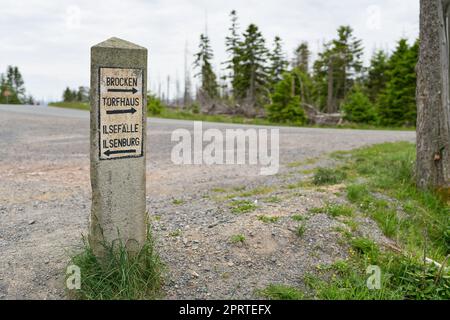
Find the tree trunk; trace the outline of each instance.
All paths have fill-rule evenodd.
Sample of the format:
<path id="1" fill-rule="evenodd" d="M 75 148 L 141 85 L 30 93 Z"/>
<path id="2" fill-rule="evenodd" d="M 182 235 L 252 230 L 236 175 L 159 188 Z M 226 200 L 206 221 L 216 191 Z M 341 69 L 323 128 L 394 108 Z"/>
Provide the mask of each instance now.
<path id="1" fill-rule="evenodd" d="M 328 70 L 328 82 L 327 103 L 327 110 L 330 114 L 335 112 L 334 99 L 334 68 L 333 64 L 334 60 L 331 56 L 329 63 Z"/>
<path id="2" fill-rule="evenodd" d="M 426 189 L 436 189 L 444 194 L 448 200 L 450 183 L 450 105 L 449 98 L 450 94 L 449 81 L 449 43 L 448 39 L 449 31 L 449 9 L 450 0 L 420 0 L 421 13 L 420 18 L 420 49 L 419 62 L 417 68 L 417 106 L 418 110 L 417 131 L 417 154 L 416 175 L 418 188 Z"/>

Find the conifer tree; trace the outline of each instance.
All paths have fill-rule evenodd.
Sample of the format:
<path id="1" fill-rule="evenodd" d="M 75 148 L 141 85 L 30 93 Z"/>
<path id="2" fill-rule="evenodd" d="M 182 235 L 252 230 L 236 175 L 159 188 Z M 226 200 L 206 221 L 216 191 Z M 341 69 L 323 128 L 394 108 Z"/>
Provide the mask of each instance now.
<path id="1" fill-rule="evenodd" d="M 226 37 L 226 50 L 229 56 L 229 60 L 225 62 L 228 73 L 228 78 L 230 81 L 233 93 L 236 92 L 239 75 L 240 70 L 239 66 L 240 60 L 239 62 L 240 49 L 241 41 L 239 33 L 239 29 L 237 12 L 234 10 L 230 13 L 231 21 L 231 25 L 229 29 L 230 35 Z"/>
<path id="2" fill-rule="evenodd" d="M 319 104 L 322 109 L 326 108 L 329 113 L 337 112 L 343 100 L 348 92 L 353 86 L 354 82 L 360 78 L 363 68 L 362 56 L 363 52 L 362 41 L 356 38 L 353 34 L 353 29 L 349 26 L 342 26 L 338 28 L 338 37 L 326 44 L 323 52 L 319 54 L 319 58 L 314 65 L 314 79 L 317 86 L 317 98 Z"/>
<path id="3" fill-rule="evenodd" d="M 27 98 L 25 92 L 24 80 L 17 66 L 7 66 L 6 76 L 2 75 L 0 82 L 1 96 L 2 102 L 6 102 L 10 104 L 20 104 L 25 103 Z"/>
<path id="4" fill-rule="evenodd" d="M 344 119 L 351 122 L 358 123 L 372 124 L 376 122 L 376 115 L 374 107 L 368 96 L 364 92 L 360 85 L 356 84 L 347 96 L 343 104 L 342 108 L 344 112 Z"/>
<path id="5" fill-rule="evenodd" d="M 310 72 L 309 71 L 309 62 L 311 54 L 309 47 L 308 42 L 302 42 L 296 49 L 294 52 L 294 58 L 292 63 L 293 67 L 293 68 L 297 68 L 303 72 L 306 73 Z"/>
<path id="6" fill-rule="evenodd" d="M 371 60 L 369 70 L 368 72 L 367 85 L 368 94 L 370 99 L 373 103 L 376 102 L 377 98 L 381 92 L 385 89 L 388 78 L 388 68 L 389 70 L 388 61 L 388 57 L 386 53 L 382 50 L 376 51 Z"/>
<path id="7" fill-rule="evenodd" d="M 63 101 L 66 102 L 70 102 L 74 101 L 74 99 L 71 89 L 68 87 L 67 86 L 63 93 Z"/>
<path id="8" fill-rule="evenodd" d="M 8 103 L 8 101 L 6 96 L 8 93 L 9 89 L 7 84 L 6 79 L 3 73 L 1 73 L 0 76 L 0 103 L 4 104 Z"/>
<path id="9" fill-rule="evenodd" d="M 416 121 L 416 83 L 417 81 L 415 68 L 418 60 L 418 40 L 413 46 L 409 46 L 406 39 L 401 39 L 398 43 L 397 48 L 389 60 L 389 69 L 387 73 L 388 79 L 385 89 L 379 98 L 378 105 L 378 111 L 381 123 L 385 125 L 414 125 Z"/>
<path id="10" fill-rule="evenodd" d="M 270 57 L 270 66 L 269 71 L 271 86 L 273 87 L 277 83 L 282 80 L 284 72 L 285 72 L 288 66 L 288 62 L 285 57 L 282 46 L 282 41 L 280 37 L 276 36 L 274 40 L 274 46 L 273 50 L 270 54 L 269 59 Z"/>
<path id="11" fill-rule="evenodd" d="M 268 59 L 268 51 L 265 46 L 265 41 L 261 33 L 256 25 L 252 24 L 251 23 L 244 34 L 244 39 L 240 46 L 238 59 L 239 61 L 239 70 L 236 82 L 235 94 L 237 99 L 246 99 L 247 102 L 256 106 L 263 106 L 267 100 L 269 92 L 269 75 L 267 69 L 266 62 Z"/>
<path id="12" fill-rule="evenodd" d="M 272 103 L 266 107 L 269 119 L 272 121 L 281 123 L 286 122 L 295 123 L 300 125 L 305 123 L 306 119 L 305 113 L 302 107 L 300 98 L 295 91 L 295 77 L 290 73 L 285 73 L 282 80 L 275 85 L 274 93 L 272 96 Z"/>
<path id="13" fill-rule="evenodd" d="M 216 76 L 213 70 L 211 62 L 213 58 L 212 48 L 211 50 L 209 39 L 207 35 L 202 34 L 200 37 L 200 43 L 199 47 L 200 51 L 195 55 L 195 60 L 194 65 L 201 71 L 195 76 L 199 76 L 201 79 L 201 90 L 205 93 L 211 98 L 217 98 L 219 95 L 219 89 Z"/>

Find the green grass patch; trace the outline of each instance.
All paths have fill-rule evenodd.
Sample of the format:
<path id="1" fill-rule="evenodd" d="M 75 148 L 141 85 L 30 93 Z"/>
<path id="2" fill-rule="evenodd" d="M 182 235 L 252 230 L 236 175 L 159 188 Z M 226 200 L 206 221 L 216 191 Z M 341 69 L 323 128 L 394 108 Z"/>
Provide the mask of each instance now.
<path id="1" fill-rule="evenodd" d="M 353 208 L 350 206 L 342 204 L 335 204 L 329 203 L 324 207 L 319 208 L 315 208 L 309 209 L 310 213 L 317 214 L 322 213 L 327 214 L 333 217 L 337 217 L 342 216 L 350 217 L 354 215 L 355 212 Z"/>
<path id="2" fill-rule="evenodd" d="M 240 243 L 244 243 L 246 239 L 244 235 L 240 234 L 236 235 L 233 235 L 230 239 L 231 243 L 236 244 Z"/>
<path id="3" fill-rule="evenodd" d="M 317 158 L 311 158 L 301 161 L 297 161 L 289 163 L 287 165 L 288 168 L 296 168 L 304 166 L 309 165 L 315 164 L 318 160 Z"/>
<path id="4" fill-rule="evenodd" d="M 185 201 L 181 199 L 174 199 L 172 202 L 172 204 L 177 205 L 181 205 L 185 204 Z"/>
<path id="5" fill-rule="evenodd" d="M 297 215 L 299 214 L 291 216 L 291 219 L 295 221 L 300 222 L 305 220 L 305 217 L 301 215 Z"/>
<path id="6" fill-rule="evenodd" d="M 309 175 L 315 173 L 316 170 L 314 169 L 307 169 L 303 170 L 300 170 L 299 172 L 300 174 Z"/>
<path id="7" fill-rule="evenodd" d="M 334 151 L 336 152 L 332 152 L 329 156 L 331 157 L 329 158 L 335 159 L 342 160 L 346 159 L 350 157 L 350 152 L 352 151 Z"/>
<path id="8" fill-rule="evenodd" d="M 250 197 L 260 195 L 264 195 L 272 192 L 274 189 L 270 187 L 257 187 L 257 188 L 247 191 L 242 192 L 236 196 L 243 197 Z"/>
<path id="9" fill-rule="evenodd" d="M 450 296 L 450 273 L 444 273 L 433 265 L 424 265 L 420 260 L 410 257 L 381 252 L 376 245 L 370 240 L 362 238 L 352 240 L 352 246 L 358 253 L 347 261 L 339 261 L 329 266 L 320 266 L 318 274 L 307 274 L 304 279 L 306 284 L 313 293 L 309 298 L 329 300 L 448 300 Z M 369 289 L 368 284 L 369 277 L 373 276 L 373 266 L 379 266 L 380 273 L 380 288 Z"/>
<path id="10" fill-rule="evenodd" d="M 160 114 L 151 116 L 155 117 L 169 119 L 184 120 L 197 121 L 214 122 L 223 123 L 240 124 L 263 125 L 269 126 L 275 124 L 266 119 L 248 118 L 239 116 L 221 115 L 210 115 L 184 110 L 164 108 Z"/>
<path id="11" fill-rule="evenodd" d="M 328 204 L 325 209 L 325 212 L 329 215 L 333 217 L 338 217 L 343 216 L 350 217 L 354 215 L 354 209 L 350 206 L 342 204 Z"/>
<path id="12" fill-rule="evenodd" d="M 313 179 L 313 184 L 317 186 L 330 185 L 335 185 L 343 182 L 347 177 L 347 176 L 346 172 L 340 169 L 326 168 L 318 168 L 315 173 Z"/>
<path id="13" fill-rule="evenodd" d="M 170 237 L 178 237 L 182 235 L 182 230 L 180 229 L 178 229 L 170 233 L 169 234 Z"/>
<path id="14" fill-rule="evenodd" d="M 309 274 L 304 280 L 314 295 L 307 297 L 312 299 L 353 300 L 393 299 L 398 300 L 430 300 L 450 298 L 450 275 L 448 271 L 423 262 L 424 251 L 426 256 L 442 263 L 450 252 L 450 212 L 449 205 L 443 202 L 437 194 L 418 190 L 415 185 L 414 174 L 415 144 L 403 142 L 382 144 L 347 152 L 332 153 L 332 157 L 341 161 L 342 165 L 337 171 L 346 173 L 343 182 L 347 184 L 346 192 L 348 200 L 362 213 L 376 221 L 384 234 L 396 240 L 403 251 L 402 255 L 381 250 L 375 242 L 366 238 L 353 238 L 351 233 L 343 229 L 339 230 L 349 242 L 351 255 L 348 261 L 338 263 L 321 269 L 318 274 Z M 381 271 L 381 286 L 379 290 L 370 290 L 367 285 L 367 280 L 371 274 L 366 273 L 369 266 L 378 266 Z M 328 211 L 328 207 L 314 209 L 322 213 Z M 322 174 L 328 181 L 331 174 Z"/>
<path id="15" fill-rule="evenodd" d="M 400 219 L 398 217 L 396 210 L 386 209 L 388 210 L 376 210 L 371 213 L 371 217 L 376 221 L 383 232 L 387 237 L 394 238 L 398 235 L 401 228 L 402 228 Z"/>
<path id="16" fill-rule="evenodd" d="M 273 196 L 263 199 L 264 202 L 269 203 L 281 203 L 282 201 L 279 197 L 275 196 Z"/>
<path id="17" fill-rule="evenodd" d="M 311 187 L 311 183 L 305 180 L 306 181 L 298 181 L 298 182 L 286 185 L 285 188 L 289 190 L 293 190 L 301 188 L 307 188 Z"/>
<path id="18" fill-rule="evenodd" d="M 300 161 L 296 161 L 298 162 L 292 162 L 287 164 L 287 167 L 290 168 L 295 168 L 300 167 L 304 165 L 304 162 Z"/>
<path id="19" fill-rule="evenodd" d="M 345 228 L 340 226 L 332 228 L 334 229 L 332 230 L 335 231 L 341 234 L 347 240 L 352 238 L 352 233 Z"/>
<path id="20" fill-rule="evenodd" d="M 450 206 L 443 202 L 437 194 L 418 190 L 415 185 L 414 174 L 415 145 L 405 142 L 381 144 L 349 152 L 346 157 L 347 173 L 353 177 L 357 177 L 359 182 L 350 184 L 347 188 L 347 198 L 358 207 L 361 211 L 374 219 L 386 235 L 399 241 L 405 248 L 418 255 L 422 254 L 425 247 L 427 247 L 427 255 L 436 260 L 441 260 L 450 253 L 450 239 L 446 236 L 450 226 Z M 393 199 L 392 201 L 386 200 L 386 196 Z"/>
<path id="21" fill-rule="evenodd" d="M 246 118 L 241 116 L 231 115 L 212 115 L 202 114 L 191 110 L 173 109 L 165 108 L 157 115 L 152 115 L 161 118 L 182 120 L 201 121 L 216 122 L 223 123 L 244 124 L 268 126 L 284 126 L 299 127 L 298 123 L 290 122 L 279 123 L 270 121 L 268 119 L 258 118 Z M 415 130 L 415 128 L 409 127 L 384 127 L 361 124 L 345 124 L 343 125 L 334 126 L 320 125 L 303 125 L 300 127 L 323 128 L 351 129 L 366 130 Z"/>
<path id="22" fill-rule="evenodd" d="M 216 192 L 214 193 L 224 194 L 215 198 L 220 201 L 227 200 L 235 198 L 240 198 L 253 196 L 255 195 L 268 193 L 271 192 L 264 187 L 259 187 L 252 190 L 247 190 L 246 186 L 237 186 L 229 189 L 221 188 L 216 188 L 211 191 Z"/>
<path id="23" fill-rule="evenodd" d="M 299 224 L 301 225 L 297 226 L 296 230 L 296 234 L 299 238 L 303 237 L 306 231 L 306 227 L 305 224 Z"/>
<path id="24" fill-rule="evenodd" d="M 298 123 L 292 122 L 277 123 L 263 118 L 250 118 L 234 115 L 209 115 L 200 113 L 196 110 L 170 109 L 166 107 L 162 107 L 157 113 L 152 115 L 150 107 L 148 113 L 150 117 L 179 120 L 200 121 L 223 123 L 256 125 L 267 126 L 298 127 Z M 353 123 L 347 124 L 334 126 L 328 125 L 303 125 L 300 127 L 321 128 L 351 129 L 364 130 L 403 130 L 413 131 L 416 129 L 412 127 L 385 127 Z M 49 103 L 49 106 L 85 110 L 89 110 L 90 108 L 88 103 L 66 102 L 56 102 L 52 103 Z"/>
<path id="25" fill-rule="evenodd" d="M 357 222 L 353 219 L 346 219 L 342 222 L 344 223 L 349 227 L 352 232 L 353 232 L 357 231 L 359 226 L 358 222 Z"/>
<path id="26" fill-rule="evenodd" d="M 272 300 L 301 300 L 305 297 L 303 293 L 297 289 L 289 286 L 272 284 L 262 290 L 258 290 L 258 295 L 265 298 Z"/>
<path id="27" fill-rule="evenodd" d="M 146 242 L 140 251 L 136 254 L 129 254 L 124 245 L 120 243 L 114 246 L 104 244 L 105 256 L 100 260 L 95 256 L 89 244 L 85 240 L 83 250 L 72 258 L 70 264 L 78 266 L 81 272 L 81 290 L 70 291 L 69 294 L 75 298 L 85 300 L 143 300 L 156 299 L 161 297 L 162 274 L 164 268 L 157 253 L 154 248 L 154 244 L 152 236 L 149 230 Z"/>
<path id="28" fill-rule="evenodd" d="M 354 250 L 359 254 L 361 254 L 365 256 L 370 260 L 372 261 L 376 261 L 378 257 L 380 251 L 378 245 L 373 241 L 369 239 L 365 238 L 356 238 L 351 240 L 351 245 Z"/>
<path id="29" fill-rule="evenodd" d="M 235 214 L 239 214 L 248 213 L 253 211 L 257 209 L 257 205 L 252 201 L 244 200 L 236 200 L 231 203 L 231 212 Z"/>
<path id="30" fill-rule="evenodd" d="M 364 204 L 369 196 L 371 200 L 369 191 L 366 185 L 350 185 L 348 186 L 347 187 L 347 198 L 353 203 Z"/>
<path id="31" fill-rule="evenodd" d="M 280 218 L 278 217 L 273 217 L 273 216 L 271 217 L 263 215 L 259 216 L 258 215 L 258 220 L 264 223 L 274 223 L 278 222 Z"/>
<path id="32" fill-rule="evenodd" d="M 309 212 L 313 214 L 317 214 L 326 213 L 326 207 L 315 207 L 317 208 L 313 208 L 309 209 Z"/>

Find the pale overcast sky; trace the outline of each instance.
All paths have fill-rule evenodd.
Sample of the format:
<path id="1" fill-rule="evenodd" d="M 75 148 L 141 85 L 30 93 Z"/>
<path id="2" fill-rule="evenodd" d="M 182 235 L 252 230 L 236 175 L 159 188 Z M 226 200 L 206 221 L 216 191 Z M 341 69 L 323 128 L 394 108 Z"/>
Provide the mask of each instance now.
<path id="1" fill-rule="evenodd" d="M 185 43 L 187 42 L 191 52 L 196 51 L 199 36 L 205 29 L 205 21 L 207 16 L 208 33 L 214 48 L 216 72 L 223 67 L 219 64 L 226 59 L 224 43 L 229 27 L 229 11 L 237 9 L 242 30 L 250 23 L 257 24 L 270 45 L 276 34 L 283 38 L 285 50 L 290 58 L 295 47 L 301 40 L 309 41 L 313 53 L 317 52 L 323 42 L 333 38 L 339 25 L 350 24 L 355 30 L 355 35 L 364 41 L 367 61 L 375 48 L 393 49 L 397 40 L 403 36 L 413 41 L 419 34 L 419 0 L 145 0 L 96 0 L 0 0 L 0 72 L 4 72 L 7 65 L 17 65 L 22 72 L 28 92 L 38 99 L 59 100 L 65 86 L 76 87 L 89 84 L 90 47 L 113 36 L 133 42 L 149 49 L 149 73 L 150 89 L 156 90 L 158 82 L 165 84 L 168 74 L 172 79 L 171 93 L 175 93 L 175 79 L 178 75 L 182 87 Z"/>

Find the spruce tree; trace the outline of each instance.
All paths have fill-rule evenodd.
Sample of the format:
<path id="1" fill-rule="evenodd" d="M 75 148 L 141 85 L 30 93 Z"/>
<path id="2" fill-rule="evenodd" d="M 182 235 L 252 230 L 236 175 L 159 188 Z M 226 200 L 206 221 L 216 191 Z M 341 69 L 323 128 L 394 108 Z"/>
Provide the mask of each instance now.
<path id="1" fill-rule="evenodd" d="M 295 77 L 290 73 L 285 73 L 282 80 L 275 85 L 275 89 L 272 98 L 272 104 L 266 106 L 268 118 L 272 121 L 281 123 L 286 122 L 299 124 L 300 125 L 305 123 L 306 119 L 305 113 L 302 107 L 300 97 L 295 92 Z"/>
<path id="2" fill-rule="evenodd" d="M 8 91 L 8 87 L 6 81 L 6 79 L 3 73 L 1 73 L 0 76 L 0 103 L 5 104 L 7 103 L 6 92 Z"/>
<path id="3" fill-rule="evenodd" d="M 240 69 L 239 66 L 240 60 L 239 62 L 240 49 L 241 41 L 239 33 L 239 29 L 237 12 L 234 9 L 230 14 L 231 21 L 231 25 L 229 29 L 230 35 L 226 37 L 226 50 L 229 56 L 229 60 L 225 62 L 228 73 L 228 78 L 230 81 L 233 93 L 236 92 L 237 88 Z"/>
<path id="4" fill-rule="evenodd" d="M 24 83 L 23 78 L 17 66 L 8 66 L 6 76 L 5 82 L 5 86 L 7 89 L 10 95 L 8 98 L 8 104 L 21 104 L 25 102 L 26 98 Z"/>
<path id="5" fill-rule="evenodd" d="M 376 122 L 376 113 L 373 105 L 368 96 L 364 92 L 360 85 L 355 85 L 349 93 L 346 98 L 343 104 L 342 108 L 344 112 L 344 119 L 351 122 L 357 123 L 372 124 Z"/>
<path id="6" fill-rule="evenodd" d="M 66 102 L 73 102 L 75 97 L 74 96 L 72 90 L 68 87 L 67 86 L 63 93 L 63 101 Z"/>
<path id="7" fill-rule="evenodd" d="M 200 39 L 200 43 L 199 47 L 200 51 L 195 55 L 195 60 L 194 65 L 201 70 L 196 76 L 199 76 L 201 79 L 201 90 L 211 98 L 217 98 L 219 95 L 219 89 L 216 76 L 212 68 L 212 63 L 213 55 L 212 50 L 210 46 L 209 39 L 207 35 L 201 34 Z"/>
<path id="8" fill-rule="evenodd" d="M 274 40 L 274 46 L 273 50 L 270 54 L 269 59 L 270 57 L 270 66 L 269 71 L 270 79 L 272 90 L 275 84 L 282 80 L 284 72 L 285 72 L 288 66 L 288 62 L 285 57 L 282 46 L 282 41 L 280 37 L 276 36 Z"/>
<path id="9" fill-rule="evenodd" d="M 388 78 L 388 72 L 389 68 L 388 61 L 388 57 L 386 53 L 382 50 L 376 51 L 371 60 L 369 69 L 368 73 L 367 86 L 368 93 L 370 100 L 374 103 L 377 99 L 380 93 L 385 89 Z"/>
<path id="10" fill-rule="evenodd" d="M 355 82 L 361 78 L 363 67 L 362 55 L 363 53 L 362 40 L 356 38 L 353 34 L 353 29 L 349 26 L 342 26 L 337 29 L 338 37 L 325 45 L 325 50 L 319 54 L 319 58 L 314 65 L 314 77 L 317 88 L 317 101 L 323 110 L 326 106 L 328 113 L 337 112 L 343 100 Z"/>
<path id="11" fill-rule="evenodd" d="M 303 72 L 304 73 L 308 73 L 309 71 L 309 62 L 311 54 L 309 47 L 308 42 L 303 42 L 295 49 L 294 54 L 294 58 L 292 64 L 293 68 L 297 68 Z"/>
<path id="12" fill-rule="evenodd" d="M 418 59 L 418 48 L 419 44 L 417 41 L 413 46 L 409 46 L 406 39 L 401 39 L 398 44 L 396 49 L 389 60 L 389 69 L 387 73 L 388 81 L 385 89 L 379 98 L 378 105 L 378 111 L 381 123 L 384 125 L 414 125 L 416 121 L 416 94 L 415 96 L 417 78 L 415 69 Z"/>
<path id="13" fill-rule="evenodd" d="M 236 83 L 235 94 L 238 99 L 245 99 L 246 102 L 254 106 L 262 106 L 267 102 L 269 93 L 268 84 L 269 86 L 269 75 L 267 69 L 266 62 L 268 59 L 268 51 L 265 46 L 265 41 L 261 33 L 256 25 L 252 24 L 249 26 L 244 34 L 244 39 L 240 47 L 238 61 L 239 59 L 239 76 L 235 79 Z"/>

